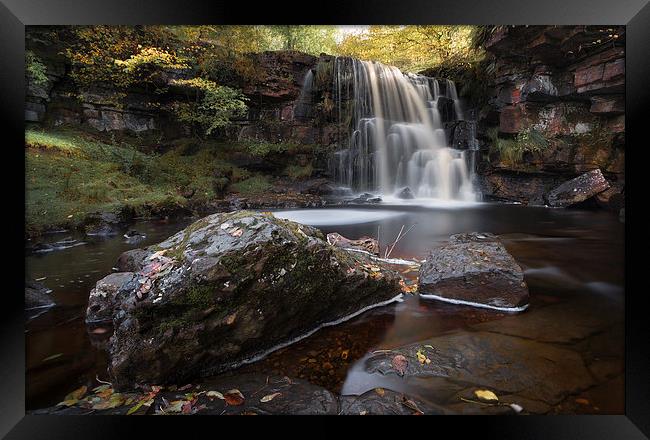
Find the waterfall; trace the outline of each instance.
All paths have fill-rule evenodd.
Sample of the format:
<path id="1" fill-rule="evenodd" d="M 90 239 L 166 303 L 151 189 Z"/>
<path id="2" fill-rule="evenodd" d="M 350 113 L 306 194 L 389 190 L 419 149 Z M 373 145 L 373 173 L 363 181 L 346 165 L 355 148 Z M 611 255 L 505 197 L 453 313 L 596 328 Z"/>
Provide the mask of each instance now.
<path id="1" fill-rule="evenodd" d="M 443 120 L 439 108 L 439 98 L 444 97 L 447 103 L 452 102 L 455 119 L 463 119 L 463 114 L 453 81 L 445 80 L 443 94 L 438 79 L 412 74 L 405 74 L 395 67 L 343 57 L 336 57 L 333 73 L 333 96 L 338 115 L 339 127 L 350 130 L 347 145 L 332 155 L 330 162 L 331 171 L 338 184 L 359 191 L 378 191 L 387 199 L 408 187 L 417 198 L 431 198 L 447 200 L 476 200 L 471 181 L 472 177 L 464 151 L 449 148 L 443 126 Z"/>
<path id="2" fill-rule="evenodd" d="M 313 103 L 312 103 L 313 73 L 310 68 L 305 75 L 300 94 L 294 109 L 294 117 L 299 120 L 306 120 L 310 117 Z"/>

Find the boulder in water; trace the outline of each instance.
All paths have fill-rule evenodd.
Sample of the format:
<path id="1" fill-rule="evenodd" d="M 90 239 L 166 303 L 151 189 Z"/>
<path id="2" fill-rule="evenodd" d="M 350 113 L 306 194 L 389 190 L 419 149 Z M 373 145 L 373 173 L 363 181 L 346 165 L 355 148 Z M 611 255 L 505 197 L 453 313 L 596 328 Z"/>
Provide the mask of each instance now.
<path id="1" fill-rule="evenodd" d="M 485 307 L 516 311 L 522 310 L 528 305 L 529 299 L 528 291 L 521 268 L 495 236 L 487 232 L 451 235 L 449 242 L 432 251 L 420 268 L 419 277 L 419 291 L 421 296 Z"/>
<path id="2" fill-rule="evenodd" d="M 416 195 L 414 195 L 409 187 L 405 187 L 396 194 L 396 197 L 402 199 L 414 199 Z"/>
<path id="3" fill-rule="evenodd" d="M 240 211 L 210 215 L 198 221 L 161 243 L 145 250 L 148 254 L 139 273 L 114 274 L 97 283 L 89 302 L 88 316 L 96 318 L 112 313 L 114 333 L 108 345 L 110 374 L 115 385 L 121 387 L 142 383 L 179 382 L 193 376 L 216 373 L 228 369 L 287 344 L 323 326 L 346 318 L 368 308 L 390 302 L 400 293 L 398 274 L 387 270 L 378 271 L 368 255 L 343 250 L 327 243 L 321 232 L 314 228 L 276 218 L 271 214 Z"/>
<path id="4" fill-rule="evenodd" d="M 50 296 L 51 290 L 40 283 L 32 280 L 25 280 L 25 309 L 30 310 L 28 309 L 46 308 L 54 306 L 56 304 Z"/>
<path id="5" fill-rule="evenodd" d="M 579 176 L 560 185 L 548 193 L 545 198 L 548 205 L 554 207 L 565 207 L 577 204 L 586 200 L 608 189 L 610 185 L 604 177 L 599 169 L 595 169 Z"/>

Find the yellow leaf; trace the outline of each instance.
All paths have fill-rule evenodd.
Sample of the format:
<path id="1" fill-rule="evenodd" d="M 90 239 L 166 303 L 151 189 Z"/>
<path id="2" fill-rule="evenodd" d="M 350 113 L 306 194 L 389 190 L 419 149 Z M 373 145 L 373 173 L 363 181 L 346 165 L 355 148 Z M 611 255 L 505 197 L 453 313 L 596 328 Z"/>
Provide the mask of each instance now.
<path id="1" fill-rule="evenodd" d="M 81 386 L 81 387 L 75 390 L 69 394 L 65 397 L 65 400 L 79 400 L 86 394 L 87 388 L 86 386 Z"/>
<path id="2" fill-rule="evenodd" d="M 375 388 L 375 390 L 374 390 L 379 396 L 383 397 L 385 393 L 385 390 L 382 388 Z"/>
<path id="3" fill-rule="evenodd" d="M 498 398 L 492 391 L 486 390 L 475 390 L 474 393 L 479 399 L 480 400 L 488 402 L 498 402 Z"/>
<path id="4" fill-rule="evenodd" d="M 260 399 L 260 403 L 261 401 L 263 403 L 268 402 L 281 395 L 281 393 L 279 392 L 278 392 L 268 395 L 265 396 Z"/>

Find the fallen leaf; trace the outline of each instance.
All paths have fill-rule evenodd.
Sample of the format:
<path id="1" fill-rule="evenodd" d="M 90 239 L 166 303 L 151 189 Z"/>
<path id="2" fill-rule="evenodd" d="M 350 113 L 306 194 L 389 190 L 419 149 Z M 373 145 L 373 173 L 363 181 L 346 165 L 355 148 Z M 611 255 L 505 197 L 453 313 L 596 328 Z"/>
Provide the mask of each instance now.
<path id="1" fill-rule="evenodd" d="M 374 390 L 379 396 L 383 397 L 385 393 L 385 390 L 382 388 L 375 388 Z"/>
<path id="2" fill-rule="evenodd" d="M 224 398 L 223 394 L 217 391 L 208 391 L 206 394 L 207 397 L 211 399 L 216 398 L 223 400 L 224 400 Z"/>
<path id="3" fill-rule="evenodd" d="M 243 404 L 245 399 L 242 393 L 237 389 L 231 389 L 233 390 L 229 390 L 224 396 L 224 399 L 227 404 L 231 406 L 238 406 Z"/>
<path id="4" fill-rule="evenodd" d="M 169 403 L 164 409 L 165 412 L 173 413 L 177 413 L 182 411 L 184 402 L 186 401 L 181 400 L 177 400 Z"/>
<path id="5" fill-rule="evenodd" d="M 154 399 L 148 399 L 150 400 L 141 399 L 137 404 L 132 407 L 127 411 L 126 415 L 130 415 L 138 411 L 142 406 L 149 407 L 153 403 Z"/>
<path id="6" fill-rule="evenodd" d="M 92 408 L 97 410 L 110 409 L 115 408 L 124 404 L 126 399 L 124 396 L 118 393 L 114 393 L 108 400 L 101 401 L 101 402 L 93 405 Z"/>
<path id="7" fill-rule="evenodd" d="M 108 329 L 100 327 L 98 328 L 96 328 L 91 331 L 92 334 L 104 334 L 108 332 Z"/>
<path id="8" fill-rule="evenodd" d="M 498 397 L 492 391 L 486 390 L 475 390 L 474 393 L 479 399 L 480 400 L 486 402 L 498 402 Z"/>
<path id="9" fill-rule="evenodd" d="M 86 393 L 87 389 L 88 388 L 84 385 L 70 393 L 66 396 L 64 400 L 80 400 Z"/>
<path id="10" fill-rule="evenodd" d="M 55 354 L 47 357 L 41 362 L 44 362 L 56 359 L 62 356 L 64 354 L 62 353 L 57 353 Z"/>
<path id="11" fill-rule="evenodd" d="M 408 360 L 403 355 L 399 354 L 392 358 L 391 364 L 394 370 L 401 376 L 403 376 L 407 368 L 408 364 Z"/>
<path id="12" fill-rule="evenodd" d="M 180 411 L 184 414 L 190 414 L 192 411 L 192 403 L 191 401 L 186 401 L 182 406 L 182 410 Z"/>
<path id="13" fill-rule="evenodd" d="M 589 400 L 582 398 L 577 398 L 576 397 L 575 402 L 582 405 L 589 405 Z"/>
<path id="14" fill-rule="evenodd" d="M 260 402 L 264 403 L 267 402 L 271 401 L 275 398 L 281 395 L 281 393 L 279 392 L 278 392 L 268 395 L 265 396 L 260 399 Z"/>
<path id="15" fill-rule="evenodd" d="M 178 387 L 178 391 L 183 391 L 188 389 L 192 387 L 192 384 L 187 384 L 183 386 L 179 388 Z"/>
<path id="16" fill-rule="evenodd" d="M 343 350 L 341 353 L 341 357 L 343 360 L 347 360 L 349 354 L 349 350 Z"/>
<path id="17" fill-rule="evenodd" d="M 359 415 L 367 415 L 367 411 L 365 410 L 364 410 L 360 412 Z"/>
<path id="18" fill-rule="evenodd" d="M 407 407 L 415 411 L 415 415 L 423 415 L 424 413 L 420 410 L 415 402 L 411 400 L 404 397 L 402 403 Z"/>
<path id="19" fill-rule="evenodd" d="M 79 401 L 80 400 L 75 399 L 71 399 L 69 400 L 65 400 L 61 402 L 60 402 L 55 406 L 66 406 L 68 407 L 76 405 Z"/>
<path id="20" fill-rule="evenodd" d="M 420 351 L 422 350 L 418 350 L 416 354 L 416 356 L 420 364 L 425 364 L 427 357 Z"/>

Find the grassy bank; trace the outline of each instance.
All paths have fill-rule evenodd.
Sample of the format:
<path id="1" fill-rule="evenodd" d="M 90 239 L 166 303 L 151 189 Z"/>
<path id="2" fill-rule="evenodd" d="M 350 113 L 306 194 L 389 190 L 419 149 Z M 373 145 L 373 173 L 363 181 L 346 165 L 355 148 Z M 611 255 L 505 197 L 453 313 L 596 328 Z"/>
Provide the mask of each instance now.
<path id="1" fill-rule="evenodd" d="M 229 160 L 235 154 L 256 154 L 256 149 L 249 144 L 237 143 L 226 144 L 213 141 L 198 141 L 191 139 L 181 139 L 162 148 L 163 152 L 150 152 L 153 148 L 135 138 L 117 141 L 109 136 L 101 136 L 77 130 L 63 129 L 43 131 L 32 129 L 26 131 L 25 141 L 26 167 L 26 228 L 29 235 L 36 235 L 48 229 L 79 226 L 90 212 L 116 212 L 128 207 L 139 216 L 154 215 L 196 205 L 219 197 L 221 191 L 237 192 L 243 195 L 259 193 L 268 190 L 272 185 L 272 178 L 236 167 Z"/>

